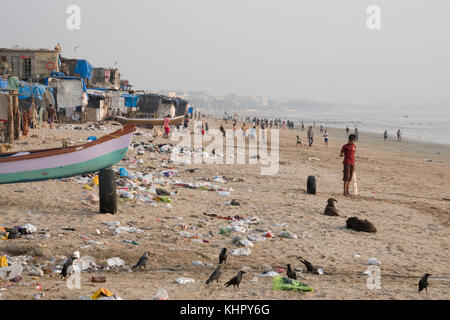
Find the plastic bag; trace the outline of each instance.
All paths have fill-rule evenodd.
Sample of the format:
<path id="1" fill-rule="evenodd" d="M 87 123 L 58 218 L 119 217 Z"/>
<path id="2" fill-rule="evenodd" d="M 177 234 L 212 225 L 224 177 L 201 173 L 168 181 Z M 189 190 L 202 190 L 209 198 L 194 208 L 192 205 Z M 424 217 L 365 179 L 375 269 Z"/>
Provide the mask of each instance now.
<path id="1" fill-rule="evenodd" d="M 275 276 L 273 279 L 273 290 L 278 290 L 289 291 L 300 292 L 300 291 L 304 292 L 313 291 L 312 287 L 302 282 L 292 279 L 285 278 L 281 276 Z"/>

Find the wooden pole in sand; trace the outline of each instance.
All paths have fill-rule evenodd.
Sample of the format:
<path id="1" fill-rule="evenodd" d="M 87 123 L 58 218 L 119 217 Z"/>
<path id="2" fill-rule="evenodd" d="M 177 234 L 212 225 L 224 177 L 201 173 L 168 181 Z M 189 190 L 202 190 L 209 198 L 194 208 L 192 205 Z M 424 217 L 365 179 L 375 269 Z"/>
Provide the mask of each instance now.
<path id="1" fill-rule="evenodd" d="M 6 133 L 5 137 L 6 143 L 12 143 L 14 136 L 14 121 L 13 102 L 13 97 L 12 95 L 8 95 L 8 120 L 6 126 Z"/>
<path id="2" fill-rule="evenodd" d="M 99 191 L 100 213 L 104 213 L 117 214 L 117 192 L 116 179 L 114 171 L 110 168 L 106 168 L 99 172 Z"/>
<path id="3" fill-rule="evenodd" d="M 20 131 L 21 115 L 19 109 L 18 92 L 19 91 L 15 90 L 13 92 L 13 102 L 14 122 L 14 140 L 18 140 L 20 137 Z"/>

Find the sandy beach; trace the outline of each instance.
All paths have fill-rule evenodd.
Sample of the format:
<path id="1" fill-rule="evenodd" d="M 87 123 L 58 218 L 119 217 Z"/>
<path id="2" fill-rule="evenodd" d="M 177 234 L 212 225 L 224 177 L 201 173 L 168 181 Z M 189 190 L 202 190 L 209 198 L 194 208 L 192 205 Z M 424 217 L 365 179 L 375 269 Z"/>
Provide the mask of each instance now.
<path id="1" fill-rule="evenodd" d="M 306 144 L 306 133 L 298 130 L 280 130 L 280 166 L 278 174 L 271 176 L 260 175 L 260 165 L 179 165 L 167 162 L 171 154 L 148 152 L 138 156 L 135 150 L 128 150 L 127 159 L 144 160 L 139 162 L 123 160 L 114 167 L 124 167 L 130 172 L 152 173 L 155 178 L 163 170 L 177 170 L 179 176 L 166 179 L 166 185 L 156 186 L 178 194 L 170 197 L 173 201 L 170 208 L 164 204 L 120 199 L 117 215 L 98 214 L 98 205 L 83 204 L 90 192 L 98 195 L 98 185 L 88 190 L 72 179 L 0 186 L 0 226 L 17 226 L 29 223 L 51 235 L 48 239 L 40 235 L 11 240 L 0 240 L 0 255 L 33 257 L 26 263 L 49 269 L 50 273 L 34 279 L 24 271 L 20 282 L 9 285 L 8 281 L 0 280 L 2 299 L 32 299 L 37 292 L 34 284 L 41 284 L 45 299 L 77 299 L 90 296 L 101 286 L 125 299 L 150 299 L 159 288 L 165 288 L 172 299 L 450 299 L 449 282 L 432 279 L 449 278 L 450 146 L 412 142 L 383 141 L 382 132 L 378 135 L 361 132 L 357 144 L 356 162 L 359 196 L 342 197 L 342 160 L 339 156 L 341 146 L 347 142 L 345 130 L 329 129 L 329 148 L 325 148 L 317 126 L 314 130 L 316 138 L 311 149 Z M 105 271 L 82 271 L 81 289 L 69 290 L 56 273 L 50 272 L 75 250 L 79 250 L 82 256 L 91 256 L 98 265 L 105 265 L 108 258 L 119 257 L 126 262 L 125 270 Z M 102 131 L 63 129 L 53 130 L 43 129 L 37 132 L 39 138 L 24 137 L 15 142 L 13 152 L 61 146 L 61 139 L 68 138 L 85 141 L 88 136 L 107 134 Z M 314 288 L 314 292 L 300 293 L 272 290 L 272 277 L 260 277 L 264 265 L 270 265 L 272 269 L 285 268 L 287 263 L 302 270 L 297 277 Z M 206 280 L 217 265 L 219 252 L 224 247 L 233 250 L 238 248 L 231 240 L 236 236 L 261 235 L 269 230 L 275 237 L 254 242 L 249 256 L 229 256 L 227 264 L 223 266 L 220 284 L 205 285 Z M 228 225 L 229 221 L 208 217 L 204 213 L 226 216 L 257 217 L 260 224 L 251 225 L 252 230 L 245 233 L 220 234 L 219 230 Z M 172 180 L 187 182 L 210 182 L 231 191 L 231 197 L 221 197 L 214 191 L 188 189 L 171 185 Z M 366 263 L 372 256 L 381 262 L 381 289 L 371 290 L 367 287 Z M 354 216 L 370 220 L 378 230 L 376 234 L 360 233 L 345 228 L 347 218 Z M 222 286 L 244 267 L 249 267 L 238 292 Z M 114 235 L 114 229 L 104 223 L 116 221 L 144 231 Z M 128 271 L 147 249 L 151 253 L 147 271 Z M 300 255 L 323 269 L 324 275 L 310 274 L 295 257 Z M 329 197 L 337 199 L 338 218 L 322 215 Z M 427 295 L 417 293 L 417 284 L 424 273 L 432 273 Z M 317 195 L 306 195 L 306 181 L 309 174 L 317 178 Z M 199 234 L 204 241 L 195 241 L 179 236 L 182 231 Z M 92 276 L 106 276 L 106 283 L 98 284 L 88 281 Z M 195 282 L 182 285 L 174 281 L 179 277 L 192 278 Z M 211 181 L 217 175 L 236 179 L 222 183 Z M 209 128 L 218 128 L 223 121 L 208 119 Z M 149 136 L 139 135 L 132 139 L 137 142 L 148 142 Z M 279 236 L 283 230 L 299 237 L 288 239 Z M 296 134 L 301 136 L 304 145 L 296 147 Z M 225 205 L 231 199 L 239 200 L 240 206 Z M 155 137 L 153 144 L 157 145 L 168 141 Z M 112 129 L 119 128 L 110 122 L 105 126 Z M 197 260 L 203 261 L 203 266 L 192 265 Z M 198 168 L 194 173 L 186 172 L 189 168 Z M 143 133 L 151 133 L 149 129 L 138 129 Z M 123 240 L 134 240 L 137 244 L 131 244 Z M 61 231 L 72 227 L 76 231 Z M 225 126 L 231 129 L 231 120 Z"/>

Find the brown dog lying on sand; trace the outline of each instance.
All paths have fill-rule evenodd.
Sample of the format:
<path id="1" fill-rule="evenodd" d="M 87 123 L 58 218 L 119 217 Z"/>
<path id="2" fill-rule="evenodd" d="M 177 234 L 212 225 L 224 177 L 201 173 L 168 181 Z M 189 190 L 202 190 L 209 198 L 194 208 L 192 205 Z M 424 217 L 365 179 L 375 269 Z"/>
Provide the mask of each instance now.
<path id="1" fill-rule="evenodd" d="M 0 147 L 0 153 L 6 153 L 10 150 L 13 149 L 13 146 L 9 144 L 2 144 Z"/>
<path id="2" fill-rule="evenodd" d="M 362 220 L 356 217 L 351 217 L 346 221 L 346 225 L 347 229 L 352 229 L 356 231 L 359 231 L 372 233 L 376 233 L 377 231 L 375 227 L 370 221 L 366 220 Z"/>
<path id="3" fill-rule="evenodd" d="M 325 209 L 324 214 L 324 215 L 331 216 L 339 216 L 338 212 L 339 211 L 335 208 L 334 203 L 338 201 L 337 200 L 333 198 L 329 198 L 328 201 L 328 203 Z"/>

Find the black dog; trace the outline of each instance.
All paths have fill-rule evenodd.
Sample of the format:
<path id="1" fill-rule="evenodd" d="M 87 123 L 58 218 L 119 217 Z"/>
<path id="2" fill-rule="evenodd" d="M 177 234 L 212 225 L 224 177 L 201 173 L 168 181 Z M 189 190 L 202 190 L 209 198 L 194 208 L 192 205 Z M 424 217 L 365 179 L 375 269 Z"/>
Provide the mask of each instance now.
<path id="1" fill-rule="evenodd" d="M 329 198 L 328 201 L 328 203 L 325 209 L 324 214 L 324 215 L 331 216 L 339 216 L 338 212 L 339 211 L 335 208 L 334 203 L 338 201 L 337 200 L 333 198 Z"/>
<path id="2" fill-rule="evenodd" d="M 366 220 L 362 220 L 356 217 L 351 217 L 346 221 L 346 225 L 347 229 L 352 229 L 356 231 L 359 231 L 371 233 L 376 233 L 377 231 L 375 227 L 370 221 Z"/>

